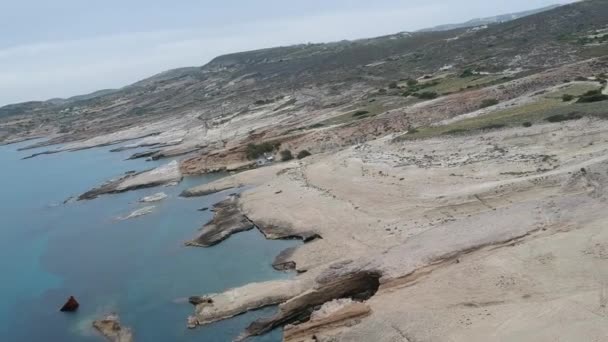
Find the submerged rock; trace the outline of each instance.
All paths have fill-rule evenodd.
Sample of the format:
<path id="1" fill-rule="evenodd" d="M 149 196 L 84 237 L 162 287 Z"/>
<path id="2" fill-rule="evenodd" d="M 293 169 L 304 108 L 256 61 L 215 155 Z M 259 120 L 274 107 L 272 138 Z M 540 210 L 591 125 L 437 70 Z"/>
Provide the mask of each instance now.
<path id="1" fill-rule="evenodd" d="M 139 200 L 139 202 L 145 203 L 158 202 L 163 200 L 167 198 L 169 196 L 162 192 L 148 196 L 144 197 Z"/>
<path id="2" fill-rule="evenodd" d="M 61 307 L 60 311 L 63 312 L 72 312 L 76 311 L 79 307 L 79 304 L 77 300 L 72 296 L 70 296 L 66 303 Z"/>
<path id="3" fill-rule="evenodd" d="M 149 206 L 147 207 L 141 208 L 134 211 L 128 215 L 123 217 L 120 217 L 119 220 L 126 220 L 142 216 L 147 215 L 153 212 L 156 207 L 154 206 Z"/>
<path id="4" fill-rule="evenodd" d="M 103 335 L 108 341 L 117 342 L 133 342 L 133 334 L 130 328 L 124 327 L 120 324 L 119 316 L 115 314 L 110 314 L 100 320 L 93 321 L 93 327 Z"/>

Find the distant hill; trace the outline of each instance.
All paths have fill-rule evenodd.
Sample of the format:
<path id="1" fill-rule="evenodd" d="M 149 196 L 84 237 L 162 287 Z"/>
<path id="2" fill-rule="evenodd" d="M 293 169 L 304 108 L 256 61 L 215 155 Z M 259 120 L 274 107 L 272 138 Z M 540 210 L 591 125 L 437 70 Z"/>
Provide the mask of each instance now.
<path id="1" fill-rule="evenodd" d="M 463 23 L 453 24 L 446 24 L 424 29 L 417 31 L 420 32 L 427 32 L 444 31 L 463 28 L 468 28 L 500 23 L 506 22 L 518 19 L 524 17 L 547 11 L 554 9 L 562 5 L 551 5 L 549 6 L 537 9 L 514 13 L 505 14 L 501 15 L 483 18 L 479 18 L 473 19 Z"/>
<path id="2" fill-rule="evenodd" d="M 34 135 L 41 125 L 53 126 L 57 130 L 73 132 L 64 140 L 88 137 L 99 131 L 106 132 L 168 117 L 198 113 L 201 120 L 209 120 L 229 113 L 245 113 L 257 101 L 306 92 L 311 99 L 318 97 L 314 92 L 347 93 L 355 86 L 361 89 L 380 89 L 395 81 L 421 77 L 448 66 L 456 70 L 472 69 L 490 72 L 499 72 L 507 70 L 523 70 L 533 72 L 590 58 L 608 55 L 608 34 L 601 33 L 608 30 L 608 0 L 587 0 L 540 11 L 517 19 L 500 22 L 478 30 L 463 28 L 446 31 L 405 32 L 374 38 L 318 44 L 304 44 L 233 53 L 217 57 L 206 65 L 169 70 L 117 90 L 107 90 L 69 99 L 16 104 L 0 107 L 0 120 L 12 120 L 12 126 L 0 126 L 0 143 L 3 130 L 8 132 L 4 139 L 15 132 Z M 310 109 L 319 104 L 311 100 Z M 503 15 L 492 20 L 505 20 Z"/>

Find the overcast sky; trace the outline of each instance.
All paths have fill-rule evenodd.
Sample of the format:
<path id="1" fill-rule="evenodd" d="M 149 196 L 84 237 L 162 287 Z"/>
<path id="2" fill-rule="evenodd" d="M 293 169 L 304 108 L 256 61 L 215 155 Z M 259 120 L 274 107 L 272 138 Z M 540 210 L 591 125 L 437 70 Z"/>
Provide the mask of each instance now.
<path id="1" fill-rule="evenodd" d="M 499 1 L 477 0 L 317 0 L 295 1 L 273 0 L 169 0 L 0 0 L 0 105 L 31 100 L 41 100 L 57 97 L 67 97 L 106 88 L 118 88 L 165 70 L 178 67 L 203 65 L 215 56 L 226 53 L 282 45 L 311 42 L 322 42 L 375 36 L 403 31 L 411 31 L 440 24 L 466 21 L 470 19 L 536 8 L 557 3 L 574 2 L 567 0 L 521 0 Z"/>

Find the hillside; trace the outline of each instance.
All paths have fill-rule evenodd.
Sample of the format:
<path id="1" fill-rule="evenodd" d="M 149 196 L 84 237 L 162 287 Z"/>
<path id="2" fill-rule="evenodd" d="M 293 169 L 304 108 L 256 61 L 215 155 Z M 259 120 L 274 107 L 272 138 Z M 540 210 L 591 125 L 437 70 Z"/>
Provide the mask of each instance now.
<path id="1" fill-rule="evenodd" d="M 479 70 L 492 71 L 510 69 L 537 70 L 603 54 L 604 45 L 582 46 L 576 41 L 596 30 L 602 30 L 608 22 L 608 11 L 603 1 L 593 0 L 566 6 L 493 26 L 485 30 L 460 29 L 451 31 L 403 33 L 383 37 L 325 44 L 313 44 L 274 48 L 233 54 L 219 57 L 202 67 L 184 68 L 165 72 L 117 91 L 101 93 L 94 96 L 76 97 L 68 101 L 33 102 L 0 107 L 0 116 L 4 122 L 0 128 L 0 141 L 10 141 L 43 135 L 55 135 L 53 142 L 76 140 L 132 126 L 143 121 L 156 121 L 164 118 L 198 112 L 205 118 L 217 117 L 224 112 L 217 110 L 219 102 L 229 106 L 228 111 L 241 112 L 257 100 L 284 95 L 308 88 L 334 87 L 336 92 L 357 84 L 379 89 L 392 81 L 417 77 L 434 72 L 448 64 L 457 69 L 474 68 Z"/>

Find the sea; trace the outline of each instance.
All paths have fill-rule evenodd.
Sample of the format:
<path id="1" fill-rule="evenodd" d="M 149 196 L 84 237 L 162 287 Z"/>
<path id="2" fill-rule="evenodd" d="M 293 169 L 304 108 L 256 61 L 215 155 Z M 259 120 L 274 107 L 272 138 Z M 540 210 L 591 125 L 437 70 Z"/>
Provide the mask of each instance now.
<path id="1" fill-rule="evenodd" d="M 270 265 L 276 254 L 297 243 L 293 241 L 268 241 L 256 230 L 240 233 L 211 248 L 185 247 L 184 242 L 195 237 L 199 229 L 212 218 L 213 212 L 197 210 L 212 206 L 226 197 L 228 192 L 187 199 L 178 196 L 184 189 L 209 182 L 226 176 L 222 174 L 187 177 L 177 186 L 151 188 L 104 196 L 88 201 L 74 201 L 70 199 L 126 172 L 147 170 L 171 161 L 126 160 L 131 154 L 143 150 L 109 151 L 119 145 L 39 156 L 31 159 L 22 158 L 49 148 L 19 151 L 33 141 L 0 146 L 0 341 L 38 342 L 105 341 L 91 326 L 93 320 L 117 312 L 123 325 L 134 330 L 135 341 L 146 342 L 163 341 L 230 341 L 241 333 L 250 322 L 259 317 L 271 315 L 276 308 L 266 308 L 192 330 L 186 328 L 186 319 L 193 311 L 193 306 L 186 301 L 189 296 L 219 292 L 253 282 L 287 278 L 293 275 L 275 270 Z M 118 220 L 133 211 L 148 205 L 157 205 L 151 214 L 128 220 Z M 140 204 L 139 198 L 163 191 L 170 196 L 164 201 L 152 204 Z M 76 313 L 63 313 L 58 310 L 73 295 L 81 304 Z M 251 341 L 281 341 L 281 331 L 275 331 Z"/>

